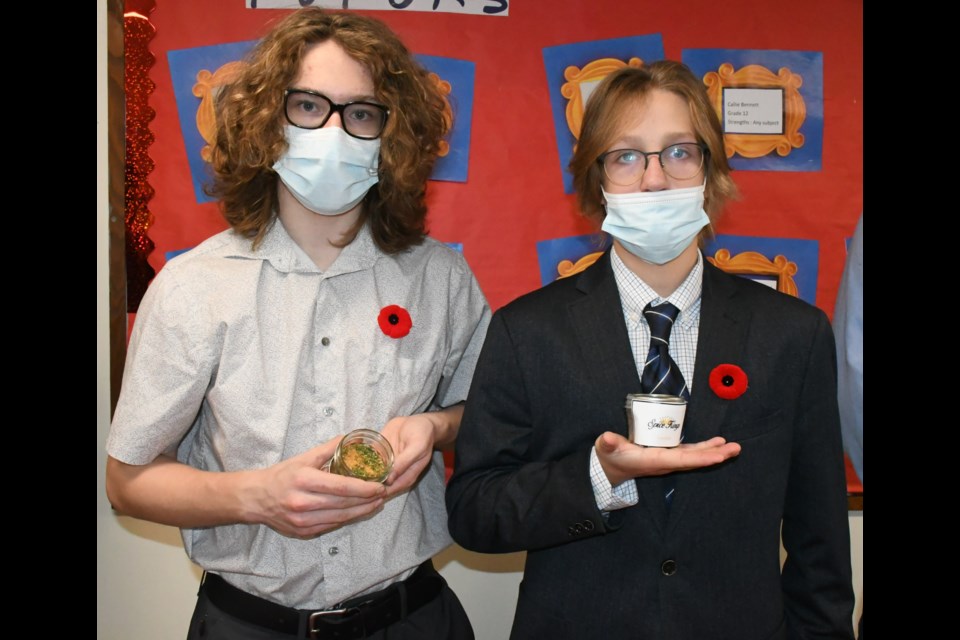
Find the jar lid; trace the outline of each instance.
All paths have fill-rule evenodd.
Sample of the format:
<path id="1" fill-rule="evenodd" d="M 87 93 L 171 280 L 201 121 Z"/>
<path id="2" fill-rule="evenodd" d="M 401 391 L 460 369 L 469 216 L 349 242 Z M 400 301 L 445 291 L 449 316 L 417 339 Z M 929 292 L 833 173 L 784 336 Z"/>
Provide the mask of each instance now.
<path id="1" fill-rule="evenodd" d="M 688 402 L 683 398 L 678 396 L 662 394 L 650 394 L 636 393 L 634 394 L 628 394 L 626 398 L 626 408 L 630 408 L 636 402 L 641 402 L 654 404 L 675 405 L 684 405 Z"/>

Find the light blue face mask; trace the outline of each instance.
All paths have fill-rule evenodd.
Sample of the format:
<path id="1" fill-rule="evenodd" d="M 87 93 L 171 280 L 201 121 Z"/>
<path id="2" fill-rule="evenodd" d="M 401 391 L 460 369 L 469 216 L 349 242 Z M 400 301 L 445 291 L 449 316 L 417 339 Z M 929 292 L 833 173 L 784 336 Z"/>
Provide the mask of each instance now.
<path id="1" fill-rule="evenodd" d="M 711 222 L 703 209 L 705 184 L 695 187 L 660 191 L 611 194 L 602 189 L 605 202 L 606 216 L 602 224 L 602 230 L 619 240 L 624 247 L 640 259 L 653 264 L 662 265 L 674 260 L 694 241 L 702 228 Z"/>
<path id="2" fill-rule="evenodd" d="M 286 125 L 285 130 L 288 146 L 286 153 L 272 167 L 296 199 L 306 208 L 321 215 L 337 215 L 350 210 L 359 204 L 371 187 L 378 182 L 378 169 L 380 140 L 360 140 L 349 135 L 340 128 L 334 126 L 310 130 Z"/>

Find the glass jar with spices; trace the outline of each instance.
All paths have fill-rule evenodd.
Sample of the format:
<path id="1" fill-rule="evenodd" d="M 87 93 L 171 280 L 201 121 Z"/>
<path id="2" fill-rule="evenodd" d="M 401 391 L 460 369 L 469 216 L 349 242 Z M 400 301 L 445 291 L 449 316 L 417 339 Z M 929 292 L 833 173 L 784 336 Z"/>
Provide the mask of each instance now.
<path id="1" fill-rule="evenodd" d="M 324 468 L 332 473 L 375 482 L 384 482 L 391 471 L 394 460 L 394 453 L 390 444 L 379 432 L 366 429 L 358 429 L 347 434 L 338 445 L 331 459 Z"/>

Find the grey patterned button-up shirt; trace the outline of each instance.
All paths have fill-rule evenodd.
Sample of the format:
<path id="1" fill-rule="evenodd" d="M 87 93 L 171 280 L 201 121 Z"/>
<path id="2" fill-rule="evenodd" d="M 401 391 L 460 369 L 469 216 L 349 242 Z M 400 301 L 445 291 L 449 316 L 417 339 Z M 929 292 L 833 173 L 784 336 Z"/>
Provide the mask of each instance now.
<path id="1" fill-rule="evenodd" d="M 166 451 L 192 467 L 216 472 L 266 467 L 357 428 L 380 429 L 390 418 L 446 407 L 465 400 L 490 316 L 488 305 L 462 255 L 432 239 L 397 256 L 381 253 L 365 228 L 326 271 L 320 271 L 276 221 L 256 252 L 248 240 L 226 230 L 165 265 L 144 297 L 130 342 L 122 390 L 107 445 L 108 454 L 127 464 L 147 464 Z M 294 608 L 324 608 L 406 577 L 415 567 L 451 543 L 445 522 L 443 457 L 436 452 L 432 466 L 413 490 L 390 499 L 380 513 L 310 540 L 286 538 L 266 526 L 239 524 L 181 531 L 187 553 L 196 563 L 245 591 Z M 379 310 L 392 303 L 404 307 L 413 319 L 411 332 L 398 340 L 387 336 L 377 324 Z"/>

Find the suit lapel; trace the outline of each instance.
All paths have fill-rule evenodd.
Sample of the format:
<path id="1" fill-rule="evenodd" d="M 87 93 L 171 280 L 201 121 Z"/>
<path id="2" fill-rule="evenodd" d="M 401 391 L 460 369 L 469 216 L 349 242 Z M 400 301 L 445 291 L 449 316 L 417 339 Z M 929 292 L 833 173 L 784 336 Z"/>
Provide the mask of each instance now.
<path id="1" fill-rule="evenodd" d="M 586 295 L 571 303 L 569 310 L 577 341 L 590 378 L 599 391 L 599 397 L 609 397 L 614 394 L 620 395 L 620 409 L 624 416 L 626 395 L 640 389 L 640 384 L 627 333 L 618 289 L 613 274 L 608 250 L 595 266 L 580 274 L 577 289 Z M 623 435 L 627 435 L 624 417 L 622 430 L 618 429 Z"/>
<path id="2" fill-rule="evenodd" d="M 604 408 L 617 411 L 616 428 L 609 429 L 627 437 L 625 400 L 628 393 L 639 393 L 641 383 L 627 333 L 619 291 L 613 274 L 608 251 L 593 267 L 580 274 L 577 288 L 585 295 L 569 306 L 570 317 L 588 374 L 597 392 L 595 397 L 612 405 Z M 659 482 L 651 478 L 637 481 L 640 503 L 637 508 L 645 508 L 659 531 L 663 531 L 666 525 L 666 512 L 663 494 Z"/>
<path id="3" fill-rule="evenodd" d="M 720 435 L 729 402 L 720 398 L 709 388 L 709 374 L 718 364 L 742 362 L 752 311 L 736 303 L 735 277 L 724 273 L 705 260 L 704 265 L 702 298 L 693 387 L 684 427 L 684 442 L 695 443 Z M 700 493 L 697 485 L 709 478 L 706 473 L 689 472 L 677 474 L 675 497 L 671 508 L 668 534 L 682 517 L 690 504 Z"/>

